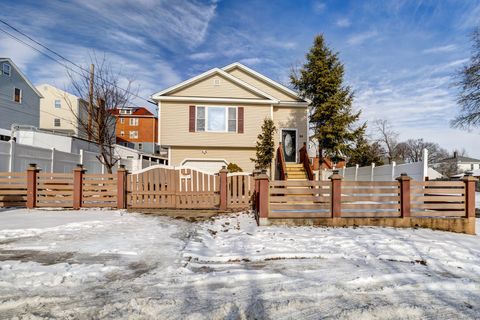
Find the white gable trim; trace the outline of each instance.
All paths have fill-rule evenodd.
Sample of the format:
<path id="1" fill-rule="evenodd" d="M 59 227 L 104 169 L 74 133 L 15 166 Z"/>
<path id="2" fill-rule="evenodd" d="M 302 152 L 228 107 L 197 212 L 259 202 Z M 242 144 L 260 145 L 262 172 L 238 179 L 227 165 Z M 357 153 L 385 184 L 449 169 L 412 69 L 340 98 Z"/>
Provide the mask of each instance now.
<path id="1" fill-rule="evenodd" d="M 15 64 L 10 58 L 0 58 L 0 63 L 3 62 L 8 62 L 17 72 L 21 77 L 34 91 L 40 98 L 43 98 L 43 96 L 37 89 L 28 79 L 23 73 Z"/>
<path id="2" fill-rule="evenodd" d="M 278 101 L 273 101 L 269 99 L 252 99 L 230 98 L 222 98 L 200 97 L 193 97 L 171 96 L 161 96 L 154 99 L 160 103 L 162 101 L 176 101 L 199 102 L 208 102 L 231 103 L 236 103 L 257 104 L 278 104 Z"/>
<path id="3" fill-rule="evenodd" d="M 293 97 L 299 99 L 306 101 L 309 103 L 312 102 L 308 99 L 305 99 L 299 96 L 298 93 L 275 81 L 257 72 L 238 62 L 235 62 L 222 68 L 222 70 L 227 71 L 227 72 L 235 68 L 238 68 L 255 77 L 259 78 L 264 81 L 279 89 L 280 90 Z"/>
<path id="4" fill-rule="evenodd" d="M 152 95 L 151 98 L 155 100 L 159 100 L 164 98 L 164 95 L 172 91 L 177 90 L 197 82 L 214 74 L 218 74 L 237 84 L 247 90 L 256 93 L 261 96 L 269 100 L 274 103 L 277 103 L 279 100 L 247 83 L 237 78 L 218 68 L 214 68 L 199 75 L 182 82 L 178 84 L 165 89 Z"/>

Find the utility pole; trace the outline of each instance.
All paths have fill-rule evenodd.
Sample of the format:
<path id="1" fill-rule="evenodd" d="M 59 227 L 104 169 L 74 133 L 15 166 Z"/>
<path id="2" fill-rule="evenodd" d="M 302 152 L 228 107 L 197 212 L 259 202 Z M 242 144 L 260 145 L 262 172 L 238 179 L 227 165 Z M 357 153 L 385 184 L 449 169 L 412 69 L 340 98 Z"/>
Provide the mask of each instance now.
<path id="1" fill-rule="evenodd" d="M 92 125 L 93 105 L 93 97 L 94 77 L 94 64 L 91 64 L 90 69 L 90 74 L 89 93 L 89 103 L 88 122 L 88 139 L 91 140 L 92 138 Z"/>

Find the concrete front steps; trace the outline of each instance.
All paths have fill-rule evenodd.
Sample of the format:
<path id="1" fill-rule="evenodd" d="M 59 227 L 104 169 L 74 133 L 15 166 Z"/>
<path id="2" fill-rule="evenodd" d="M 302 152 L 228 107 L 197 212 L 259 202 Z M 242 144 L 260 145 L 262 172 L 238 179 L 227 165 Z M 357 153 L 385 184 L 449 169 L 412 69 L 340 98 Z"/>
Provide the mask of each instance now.
<path id="1" fill-rule="evenodd" d="M 308 180 L 308 177 L 305 170 L 303 166 L 303 164 L 290 164 L 286 163 L 286 169 L 288 180 Z"/>

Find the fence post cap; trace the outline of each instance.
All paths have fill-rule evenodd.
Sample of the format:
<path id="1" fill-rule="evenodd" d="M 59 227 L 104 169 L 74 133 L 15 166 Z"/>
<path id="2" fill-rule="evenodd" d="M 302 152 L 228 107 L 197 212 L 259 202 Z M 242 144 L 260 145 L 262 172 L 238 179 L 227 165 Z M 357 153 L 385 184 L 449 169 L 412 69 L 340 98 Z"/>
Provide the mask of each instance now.
<path id="1" fill-rule="evenodd" d="M 333 172 L 331 176 L 328 178 L 331 180 L 340 180 L 344 178 L 339 174 L 339 170 L 336 169 L 331 172 Z"/>
<path id="2" fill-rule="evenodd" d="M 265 173 L 262 172 L 262 173 L 257 176 L 256 177 L 257 180 L 269 180 L 269 176 Z"/>
<path id="3" fill-rule="evenodd" d="M 461 180 L 464 181 L 477 181 L 479 180 L 472 175 L 467 175 L 467 174 L 463 176 Z"/>
<path id="4" fill-rule="evenodd" d="M 407 173 L 401 173 L 399 177 L 396 178 L 397 181 L 408 181 L 413 179 L 409 176 L 408 175 Z"/>
<path id="5" fill-rule="evenodd" d="M 36 168 L 37 164 L 35 163 L 30 163 L 29 166 L 29 168 Z"/>
<path id="6" fill-rule="evenodd" d="M 221 168 L 219 172 L 222 173 L 228 173 L 228 169 L 227 171 L 226 166 L 222 166 L 222 170 Z"/>

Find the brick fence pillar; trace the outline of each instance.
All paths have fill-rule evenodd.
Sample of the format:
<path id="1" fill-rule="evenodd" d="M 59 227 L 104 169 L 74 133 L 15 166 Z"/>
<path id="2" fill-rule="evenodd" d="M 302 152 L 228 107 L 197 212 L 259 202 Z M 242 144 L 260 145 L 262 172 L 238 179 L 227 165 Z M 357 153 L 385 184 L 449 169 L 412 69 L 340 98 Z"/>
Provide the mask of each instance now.
<path id="1" fill-rule="evenodd" d="M 405 173 L 401 173 L 400 177 L 397 177 L 396 180 L 399 181 L 400 185 L 400 209 L 401 217 L 410 217 L 411 215 L 411 187 L 410 189 L 411 181 L 411 177 L 410 177 Z"/>
<path id="2" fill-rule="evenodd" d="M 475 192 L 477 179 L 472 176 L 468 174 L 464 176 L 462 180 L 464 181 L 465 185 L 465 216 L 468 218 L 474 218 L 475 216 Z"/>
<path id="3" fill-rule="evenodd" d="M 126 209 L 127 207 L 127 200 L 126 202 L 127 194 L 127 176 L 128 172 L 125 168 L 125 165 L 120 165 L 120 166 L 117 171 L 117 208 L 120 209 Z"/>
<path id="4" fill-rule="evenodd" d="M 83 175 L 85 171 L 83 168 L 83 165 L 77 163 L 77 167 L 73 170 L 73 209 L 77 210 L 81 208 L 82 207 L 83 189 Z"/>
<path id="5" fill-rule="evenodd" d="M 37 197 L 37 175 L 40 170 L 37 168 L 36 164 L 30 164 L 28 168 L 27 169 L 27 198 L 26 205 L 28 209 L 31 209 L 36 207 Z"/>
<path id="6" fill-rule="evenodd" d="M 226 211 L 227 209 L 228 195 L 228 182 L 227 177 L 228 171 L 224 165 L 220 171 L 219 170 L 220 183 L 220 187 L 219 185 L 220 191 L 220 202 L 219 209 L 222 211 Z"/>
<path id="7" fill-rule="evenodd" d="M 269 215 L 269 178 L 267 174 L 266 173 L 262 173 L 255 178 L 258 182 L 258 195 L 257 214 L 260 220 L 265 219 L 267 219 Z"/>
<path id="8" fill-rule="evenodd" d="M 332 218 L 340 218 L 341 216 L 341 183 L 343 178 L 339 173 L 338 175 L 339 170 L 334 170 L 332 175 L 328 178 L 331 180 L 331 210 Z"/>

